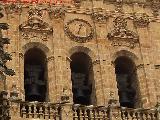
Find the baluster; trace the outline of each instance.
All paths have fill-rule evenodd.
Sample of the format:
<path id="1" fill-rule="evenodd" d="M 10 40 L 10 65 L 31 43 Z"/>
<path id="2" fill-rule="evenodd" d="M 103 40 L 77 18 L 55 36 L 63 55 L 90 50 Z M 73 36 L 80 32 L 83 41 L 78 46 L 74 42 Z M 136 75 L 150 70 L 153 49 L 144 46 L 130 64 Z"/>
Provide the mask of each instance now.
<path id="1" fill-rule="evenodd" d="M 25 118 L 26 118 L 26 108 L 24 104 L 22 104 L 22 110 L 21 108 L 22 117 Z"/>
<path id="2" fill-rule="evenodd" d="M 104 119 L 103 118 L 103 114 L 102 109 L 99 110 L 99 114 L 100 120 Z"/>
<path id="3" fill-rule="evenodd" d="M 30 115 L 32 115 L 31 111 L 32 113 L 31 104 L 29 102 L 28 107 L 28 118 L 29 118 L 33 117 Z"/>
<path id="4" fill-rule="evenodd" d="M 50 119 L 54 119 L 54 112 L 55 114 L 54 106 L 51 106 L 50 109 Z"/>
<path id="5" fill-rule="evenodd" d="M 79 107 L 79 120 L 83 120 L 83 113 L 82 108 Z"/>
<path id="6" fill-rule="evenodd" d="M 86 109 L 85 107 L 81 110 L 83 110 L 83 120 L 86 120 L 87 116 Z"/>
<path id="7" fill-rule="evenodd" d="M 50 118 L 51 113 L 50 115 L 51 104 L 49 102 L 48 106 L 48 110 L 49 120 Z"/>
<path id="8" fill-rule="evenodd" d="M 93 118 L 93 105 L 89 105 L 91 106 L 87 106 L 88 116 L 88 120 L 92 120 Z"/>
<path id="9" fill-rule="evenodd" d="M 137 111 L 136 114 L 136 119 L 139 120 L 142 118 L 140 114 L 141 114 L 140 111 Z"/>
<path id="10" fill-rule="evenodd" d="M 49 119 L 48 108 L 48 104 L 46 102 L 44 105 L 44 119 Z"/>
<path id="11" fill-rule="evenodd" d="M 77 112 L 79 105 L 77 107 L 76 103 L 73 107 L 73 112 L 74 110 L 73 116 L 74 120 L 78 119 L 78 113 Z"/>
<path id="12" fill-rule="evenodd" d="M 125 119 L 128 120 L 129 120 L 129 116 L 128 118 L 129 114 L 127 110 L 126 108 L 125 115 Z"/>
<path id="13" fill-rule="evenodd" d="M 134 120 L 136 119 L 136 114 L 137 110 L 133 110 L 133 112 L 129 115 L 133 118 L 131 119 Z"/>
<path id="14" fill-rule="evenodd" d="M 125 111 L 123 107 L 121 110 L 121 116 L 122 120 L 125 120 Z"/>
<path id="15" fill-rule="evenodd" d="M 58 104 L 59 105 L 56 105 L 55 118 L 55 120 L 59 120 L 61 116 L 60 110 L 61 108 L 59 107 L 62 107 Z"/>
<path id="16" fill-rule="evenodd" d="M 39 110 L 39 118 L 43 118 L 43 107 L 44 106 L 40 105 Z"/>
<path id="17" fill-rule="evenodd" d="M 108 119 L 107 116 L 108 118 L 107 113 L 107 108 L 103 108 L 102 113 L 103 111 L 102 115 L 103 113 L 102 120 L 107 120 Z"/>

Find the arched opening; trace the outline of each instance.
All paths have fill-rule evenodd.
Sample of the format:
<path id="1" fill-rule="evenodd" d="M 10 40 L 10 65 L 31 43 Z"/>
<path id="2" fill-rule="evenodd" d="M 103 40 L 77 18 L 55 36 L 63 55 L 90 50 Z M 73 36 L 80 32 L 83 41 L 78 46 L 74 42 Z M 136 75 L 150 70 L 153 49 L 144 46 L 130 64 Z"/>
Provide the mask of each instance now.
<path id="1" fill-rule="evenodd" d="M 135 64 L 132 60 L 127 57 L 123 56 L 119 57 L 115 60 L 115 70 L 117 83 L 119 98 L 120 105 L 123 107 L 134 108 L 136 103 L 139 96 L 138 95 L 138 83 L 136 69 Z"/>
<path id="2" fill-rule="evenodd" d="M 24 82 L 25 96 L 25 100 L 28 101 L 35 101 L 44 102 L 46 99 L 47 95 L 47 69 L 46 60 L 46 56 L 43 51 L 37 48 L 31 48 L 25 53 L 24 60 Z"/>
<path id="3" fill-rule="evenodd" d="M 71 69 L 71 73 L 72 86 L 73 98 L 74 104 L 78 104 L 87 105 L 91 104 L 91 97 L 93 94 L 92 88 L 93 84 L 93 71 L 91 58 L 86 54 L 82 52 L 76 52 L 78 53 L 74 53 L 71 57 L 71 61 L 72 60 L 70 65 Z"/>

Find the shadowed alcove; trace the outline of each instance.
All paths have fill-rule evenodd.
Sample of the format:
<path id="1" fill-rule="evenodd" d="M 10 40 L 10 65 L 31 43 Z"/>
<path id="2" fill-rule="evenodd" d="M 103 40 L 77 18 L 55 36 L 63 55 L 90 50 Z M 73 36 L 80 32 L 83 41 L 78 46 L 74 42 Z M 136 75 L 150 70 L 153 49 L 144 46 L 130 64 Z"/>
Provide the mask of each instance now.
<path id="1" fill-rule="evenodd" d="M 47 89 L 46 91 L 47 85 L 47 71 L 46 60 L 46 56 L 43 51 L 37 48 L 31 48 L 25 53 L 24 64 L 24 80 L 25 96 L 25 100 L 28 101 L 37 101 L 44 102 L 46 99 L 46 95 Z"/>
<path id="2" fill-rule="evenodd" d="M 72 61 L 70 65 L 72 74 L 71 75 L 72 84 L 73 100 L 75 104 L 78 104 L 87 105 L 91 104 L 91 95 L 93 91 L 92 90 L 93 78 L 94 80 L 93 75 L 93 71 L 91 61 L 92 61 L 90 57 L 86 54 L 82 52 L 78 52 L 74 53 L 71 57 L 71 59 Z"/>
<path id="3" fill-rule="evenodd" d="M 122 56 L 118 57 L 115 61 L 115 70 L 117 83 L 119 98 L 120 105 L 123 107 L 134 108 L 137 101 L 138 95 L 138 83 L 136 69 L 135 63 L 129 58 L 124 56 Z"/>

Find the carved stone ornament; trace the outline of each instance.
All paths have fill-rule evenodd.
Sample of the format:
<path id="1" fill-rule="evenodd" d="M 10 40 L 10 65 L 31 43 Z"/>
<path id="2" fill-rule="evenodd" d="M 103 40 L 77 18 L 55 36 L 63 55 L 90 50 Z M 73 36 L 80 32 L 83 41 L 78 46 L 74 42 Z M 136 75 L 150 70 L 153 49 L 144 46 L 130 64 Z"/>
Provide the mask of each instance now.
<path id="1" fill-rule="evenodd" d="M 94 31 L 91 25 L 86 21 L 82 19 L 72 19 L 74 20 L 70 20 L 69 23 L 68 21 L 64 28 L 64 30 L 66 34 L 70 39 L 75 41 L 81 43 L 87 42 L 93 38 Z"/>
<path id="2" fill-rule="evenodd" d="M 149 21 L 149 16 L 147 14 L 143 13 L 142 14 L 138 14 L 136 15 L 135 13 L 134 19 L 134 23 L 135 27 L 147 27 L 148 26 L 150 22 Z"/>
<path id="3" fill-rule="evenodd" d="M 126 46 L 132 48 L 134 48 L 136 44 L 137 42 L 138 44 L 139 39 L 138 35 L 132 31 L 128 30 L 127 27 L 127 22 L 125 18 L 122 17 L 124 16 L 118 16 L 114 21 L 114 28 L 110 33 L 109 32 L 107 36 L 110 41 L 112 41 L 112 45 L 115 46 Z"/>
<path id="4" fill-rule="evenodd" d="M 123 4 L 122 0 L 116 0 L 115 7 L 115 11 L 119 13 L 122 13 L 123 11 Z"/>
<path id="5" fill-rule="evenodd" d="M 108 16 L 104 14 L 101 14 L 97 12 L 95 12 L 92 14 L 92 18 L 95 22 L 102 23 L 106 23 L 106 21 L 108 18 Z"/>
<path id="6" fill-rule="evenodd" d="M 74 1 L 74 5 L 77 7 L 80 7 L 81 5 L 81 0 L 72 0 Z"/>
<path id="7" fill-rule="evenodd" d="M 53 29 L 49 26 L 49 24 L 43 21 L 42 18 L 42 11 L 36 8 L 35 9 L 33 8 L 31 9 L 30 9 L 28 13 L 29 13 L 28 21 L 25 22 L 19 26 L 19 28 L 21 32 L 22 39 L 26 40 L 30 40 L 34 41 L 39 40 L 47 41 L 50 34 L 51 35 L 53 33 Z"/>
<path id="8" fill-rule="evenodd" d="M 42 18 L 42 11 L 36 8 L 34 9 L 30 9 L 28 13 L 29 13 L 28 21 L 27 21 L 20 25 L 20 30 L 24 32 L 25 31 L 30 31 L 43 33 L 47 33 L 47 34 L 52 32 L 53 30 L 50 26 L 49 28 L 49 24 L 43 21 Z"/>
<path id="9" fill-rule="evenodd" d="M 4 7 L 7 14 L 17 13 L 21 13 L 22 11 L 22 6 L 21 5 L 10 3 L 12 4 L 5 4 L 5 6 Z"/>
<path id="10" fill-rule="evenodd" d="M 151 8 L 153 12 L 153 14 L 155 17 L 159 15 L 160 7 L 160 1 L 156 2 L 152 2 Z"/>
<path id="11" fill-rule="evenodd" d="M 60 19 L 58 18 L 63 19 L 64 19 L 65 15 L 65 11 L 66 12 L 64 8 L 62 7 L 53 7 L 55 8 L 51 8 L 49 11 L 50 18 L 53 19 L 53 18 L 56 19 Z"/>

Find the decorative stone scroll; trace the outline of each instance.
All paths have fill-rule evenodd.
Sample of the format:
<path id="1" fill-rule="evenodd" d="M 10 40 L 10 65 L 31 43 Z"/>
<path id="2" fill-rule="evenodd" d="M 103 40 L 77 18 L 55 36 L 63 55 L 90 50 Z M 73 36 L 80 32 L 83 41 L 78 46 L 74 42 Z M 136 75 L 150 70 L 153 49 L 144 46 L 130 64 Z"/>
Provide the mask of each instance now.
<path id="1" fill-rule="evenodd" d="M 66 10 L 64 9 L 66 8 L 60 7 L 52 7 L 54 8 L 50 8 L 49 11 L 50 18 L 53 19 L 53 18 L 56 19 L 64 19 Z"/>
<path id="2" fill-rule="evenodd" d="M 134 23 L 135 27 L 147 27 L 148 26 L 150 22 L 149 21 L 149 16 L 147 14 L 143 13 L 141 14 L 135 14 L 134 17 Z"/>
<path id="3" fill-rule="evenodd" d="M 94 12 L 91 17 L 92 17 L 92 18 L 95 22 L 102 23 L 106 23 L 106 19 L 107 20 L 109 16 L 105 14 L 97 13 L 99 12 Z"/>
<path id="4" fill-rule="evenodd" d="M 126 46 L 132 48 L 134 48 L 136 44 L 137 42 L 138 44 L 139 39 L 138 35 L 134 32 L 127 29 L 127 22 L 125 18 L 122 17 L 124 16 L 119 16 L 113 21 L 114 23 L 114 28 L 110 33 L 109 32 L 107 36 L 110 41 L 111 41 L 113 46 Z"/>

